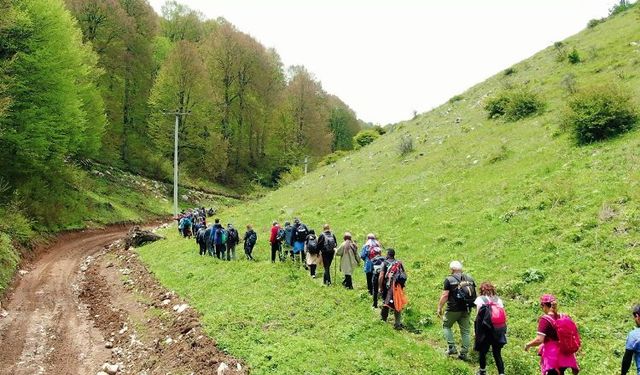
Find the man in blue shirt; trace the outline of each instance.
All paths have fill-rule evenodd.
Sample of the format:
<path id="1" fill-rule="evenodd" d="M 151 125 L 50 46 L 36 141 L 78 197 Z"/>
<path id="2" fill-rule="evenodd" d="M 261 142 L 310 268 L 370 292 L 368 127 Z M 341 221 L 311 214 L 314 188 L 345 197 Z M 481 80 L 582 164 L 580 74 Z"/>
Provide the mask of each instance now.
<path id="1" fill-rule="evenodd" d="M 636 356 L 635 357 L 636 367 L 636 371 L 637 375 L 640 375 L 640 305 L 636 305 L 632 311 L 634 320 L 636 324 L 636 328 L 629 333 L 627 339 L 625 348 L 625 352 L 622 363 L 621 375 L 627 375 L 631 365 L 632 361 L 632 357 Z"/>

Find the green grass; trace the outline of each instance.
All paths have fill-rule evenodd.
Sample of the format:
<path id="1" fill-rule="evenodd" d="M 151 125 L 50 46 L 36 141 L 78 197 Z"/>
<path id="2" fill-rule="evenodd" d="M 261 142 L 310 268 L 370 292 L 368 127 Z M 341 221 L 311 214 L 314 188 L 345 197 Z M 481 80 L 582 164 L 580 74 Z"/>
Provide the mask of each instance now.
<path id="1" fill-rule="evenodd" d="M 163 283 L 187 298 L 201 313 L 207 330 L 225 350 L 246 360 L 257 374 L 356 374 L 471 374 L 476 365 L 464 365 L 439 354 L 445 345 L 434 311 L 449 261 L 458 258 L 478 281 L 490 280 L 497 284 L 509 314 L 509 343 L 505 349 L 506 373 L 526 375 L 539 373 L 536 355 L 522 350 L 524 344 L 535 336 L 539 294 L 550 292 L 559 296 L 560 310 L 571 314 L 577 321 L 585 343 L 578 359 L 585 374 L 605 374 L 618 367 L 626 333 L 632 326 L 629 307 L 639 301 L 636 290 L 640 218 L 640 132 L 636 131 L 608 141 L 578 148 L 561 128 L 560 120 L 568 95 L 560 84 L 567 73 L 575 74 L 577 88 L 613 81 L 630 89 L 636 104 L 640 103 L 640 47 L 631 43 L 640 41 L 639 6 L 564 41 L 568 49 L 576 48 L 583 60 L 579 63 L 557 62 L 553 46 L 516 65 L 512 74 L 499 74 L 461 94 L 458 99 L 394 127 L 392 132 L 329 167 L 321 168 L 264 198 L 225 210 L 219 217 L 240 227 L 247 222 L 255 224 L 259 234 L 259 262 L 222 263 L 197 257 L 195 245 L 169 233 L 169 239 L 139 249 L 141 256 Z M 394 332 L 389 325 L 380 324 L 370 308 L 360 271 L 355 277 L 356 291 L 346 291 L 339 287 L 323 288 L 300 270 L 266 263 L 268 246 L 265 241 L 272 219 L 287 220 L 297 215 L 316 230 L 327 221 L 339 233 L 350 230 L 361 243 L 365 233 L 376 232 L 386 247 L 395 247 L 409 274 L 407 291 L 410 302 L 406 323 L 422 332 Z M 487 119 L 483 101 L 503 88 L 515 84 L 526 85 L 546 102 L 544 113 L 514 123 Z M 413 137 L 415 151 L 400 158 L 397 150 L 402 136 Z"/>

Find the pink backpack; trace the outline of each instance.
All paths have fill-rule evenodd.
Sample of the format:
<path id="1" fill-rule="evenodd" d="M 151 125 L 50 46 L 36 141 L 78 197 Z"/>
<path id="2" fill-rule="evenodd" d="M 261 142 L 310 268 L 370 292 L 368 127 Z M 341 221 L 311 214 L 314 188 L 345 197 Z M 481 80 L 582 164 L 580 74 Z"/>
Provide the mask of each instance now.
<path id="1" fill-rule="evenodd" d="M 492 300 L 486 297 L 483 297 L 484 304 L 490 309 L 491 317 L 491 321 L 494 329 L 498 329 L 506 327 L 507 318 L 506 313 L 503 307 L 501 307 Z"/>
<path id="2" fill-rule="evenodd" d="M 559 341 L 560 351 L 565 354 L 574 354 L 581 348 L 581 340 L 577 326 L 573 320 L 567 315 L 561 314 L 556 320 L 546 315 L 544 316 L 552 325 L 556 331 Z"/>

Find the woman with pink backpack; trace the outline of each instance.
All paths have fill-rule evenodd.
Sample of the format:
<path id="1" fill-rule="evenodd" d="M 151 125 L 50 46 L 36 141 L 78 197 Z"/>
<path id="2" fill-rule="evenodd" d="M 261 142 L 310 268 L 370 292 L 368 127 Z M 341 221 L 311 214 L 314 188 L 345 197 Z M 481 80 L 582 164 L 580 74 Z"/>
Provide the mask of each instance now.
<path id="1" fill-rule="evenodd" d="M 539 319 L 536 338 L 529 342 L 525 346 L 525 351 L 532 347 L 536 347 L 540 346 L 539 352 L 541 373 L 544 375 L 556 375 L 565 374 L 566 370 L 570 369 L 574 375 L 579 373 L 579 368 L 575 354 L 580 348 L 581 342 L 577 327 L 573 321 L 569 316 L 558 313 L 558 305 L 556 297 L 550 294 L 544 294 L 540 299 L 540 305 L 544 313 Z"/>
<path id="2" fill-rule="evenodd" d="M 475 336 L 474 349 L 479 352 L 479 362 L 480 368 L 476 375 L 486 375 L 487 354 L 491 348 L 496 366 L 500 375 L 504 375 L 504 364 L 501 353 L 502 348 L 507 342 L 506 334 L 507 330 L 506 321 L 506 315 L 503 302 L 497 295 L 495 286 L 489 282 L 483 282 L 480 286 L 480 294 L 476 299 L 474 303 L 478 311 L 474 325 L 475 331 Z"/>

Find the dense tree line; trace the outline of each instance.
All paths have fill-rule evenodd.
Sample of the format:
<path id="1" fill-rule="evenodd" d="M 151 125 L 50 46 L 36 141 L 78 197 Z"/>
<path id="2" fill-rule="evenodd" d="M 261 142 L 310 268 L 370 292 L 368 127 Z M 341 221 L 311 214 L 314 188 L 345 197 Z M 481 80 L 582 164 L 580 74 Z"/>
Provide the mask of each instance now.
<path id="1" fill-rule="evenodd" d="M 89 158 L 162 179 L 171 179 L 174 117 L 164 114 L 176 110 L 190 113 L 179 120 L 181 174 L 194 178 L 231 183 L 246 183 L 258 176 L 263 183 L 274 183 L 278 173 L 301 161 L 307 155 L 321 157 L 334 151 L 352 149 L 352 139 L 361 126 L 353 111 L 338 98 L 325 92 L 317 79 L 302 66 L 285 68 L 276 51 L 265 47 L 224 19 L 207 19 L 200 13 L 174 1 L 165 4 L 159 16 L 145 0 L 0 0 L 0 183 L 26 200 L 42 203 L 43 211 L 59 204 L 61 209 L 71 209 L 69 202 L 61 203 L 60 197 L 69 189 L 69 163 Z"/>

